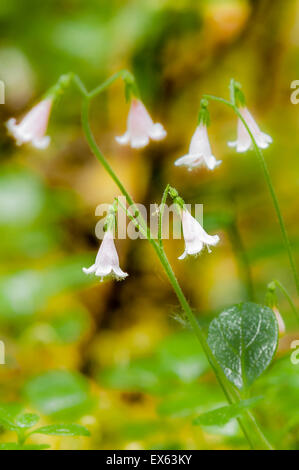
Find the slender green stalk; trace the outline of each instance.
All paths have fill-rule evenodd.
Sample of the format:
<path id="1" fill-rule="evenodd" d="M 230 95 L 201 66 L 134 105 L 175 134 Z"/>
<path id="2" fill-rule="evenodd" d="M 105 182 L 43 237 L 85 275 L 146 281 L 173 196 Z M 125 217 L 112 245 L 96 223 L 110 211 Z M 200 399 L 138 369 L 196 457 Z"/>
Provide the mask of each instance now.
<path id="1" fill-rule="evenodd" d="M 21 428 L 17 429 L 16 434 L 17 432 L 18 444 L 22 446 L 23 446 L 28 436 L 26 434 L 24 429 L 19 429 Z"/>
<path id="2" fill-rule="evenodd" d="M 286 250 L 288 254 L 289 260 L 295 283 L 298 296 L 299 294 L 299 279 L 295 262 L 290 241 L 287 232 L 282 214 L 280 208 L 277 196 L 276 195 L 267 164 L 264 158 L 262 151 L 257 144 L 253 135 L 246 121 L 243 117 L 238 108 L 235 104 L 229 101 L 222 98 L 216 97 L 212 95 L 204 95 L 204 98 L 222 103 L 231 108 L 232 108 L 237 115 L 240 119 L 247 131 L 251 139 L 254 149 L 259 161 L 263 171 L 264 175 L 273 203 L 277 216 L 282 234 L 283 239 Z"/>
<path id="3" fill-rule="evenodd" d="M 106 89 L 114 82 L 119 78 L 123 78 L 124 80 L 129 78 L 133 82 L 134 78 L 130 72 L 124 69 L 117 72 L 100 85 L 90 92 L 88 93 L 88 97 L 91 99 L 101 93 Z"/>
<path id="4" fill-rule="evenodd" d="M 75 74 L 71 74 L 71 78 L 72 78 L 74 83 L 78 89 L 81 94 L 85 97 L 87 97 L 89 94 L 84 84 L 81 80 L 79 76 Z"/>
<path id="5" fill-rule="evenodd" d="M 288 292 L 281 282 L 277 280 L 272 281 L 279 287 L 282 292 L 287 300 L 297 320 L 299 320 L 299 313 Z"/>
<path id="6" fill-rule="evenodd" d="M 256 447 L 254 443 L 254 446 L 259 450 L 263 450 L 265 449 L 270 450 L 274 450 L 273 446 L 270 443 L 262 431 L 255 418 L 251 411 L 247 411 L 246 416 L 251 426 L 253 436 L 255 437 L 254 442 L 256 442 Z"/>
<path id="7" fill-rule="evenodd" d="M 158 230 L 158 238 L 161 249 L 163 245 L 162 238 L 162 226 L 164 209 L 166 201 L 168 196 L 170 186 L 168 183 L 163 193 L 162 199 L 159 210 Z"/>

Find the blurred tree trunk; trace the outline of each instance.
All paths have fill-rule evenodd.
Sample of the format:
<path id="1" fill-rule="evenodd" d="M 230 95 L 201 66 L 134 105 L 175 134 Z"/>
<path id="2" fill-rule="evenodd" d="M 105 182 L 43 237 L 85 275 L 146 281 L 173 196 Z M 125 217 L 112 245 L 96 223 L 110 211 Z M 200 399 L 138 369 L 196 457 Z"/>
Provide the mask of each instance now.
<path id="1" fill-rule="evenodd" d="M 257 55 L 256 59 L 255 82 L 252 87 L 255 91 L 256 95 L 256 100 L 262 108 L 270 104 L 275 97 L 281 77 L 280 74 L 282 69 L 281 65 L 285 49 L 285 37 L 291 21 L 290 17 L 293 11 L 295 4 L 292 0 L 251 0 L 252 12 L 245 35 L 249 47 L 255 49 Z"/>

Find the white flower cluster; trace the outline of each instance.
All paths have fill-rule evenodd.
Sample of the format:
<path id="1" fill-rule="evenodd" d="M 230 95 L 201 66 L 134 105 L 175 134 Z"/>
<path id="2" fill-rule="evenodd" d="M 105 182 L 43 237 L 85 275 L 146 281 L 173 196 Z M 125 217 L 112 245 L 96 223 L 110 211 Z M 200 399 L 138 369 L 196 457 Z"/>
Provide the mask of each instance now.
<path id="1" fill-rule="evenodd" d="M 50 113 L 53 105 L 54 96 L 49 96 L 38 103 L 28 112 L 18 124 L 14 118 L 9 119 L 7 126 L 9 132 L 15 139 L 18 146 L 30 142 L 35 148 L 44 149 L 50 144 L 50 137 L 46 135 Z M 132 100 L 127 122 L 127 129 L 124 135 L 116 138 L 117 142 L 122 145 L 128 144 L 133 148 L 142 148 L 149 144 L 149 140 L 159 141 L 166 137 L 166 132 L 161 123 L 154 123 L 143 103 L 135 97 Z M 199 122 L 191 141 L 188 153 L 176 160 L 175 166 L 185 166 L 190 170 L 202 166 L 212 170 L 222 163 L 213 156 L 208 136 L 207 127 L 207 110 L 204 104 Z M 82 268 L 86 274 L 94 273 L 101 278 L 113 277 L 117 279 L 123 279 L 129 275 L 122 271 L 119 265 L 119 260 L 114 241 L 114 227 L 109 226 L 105 234 L 94 264 L 88 268 Z M 210 252 L 210 246 L 215 246 L 219 241 L 218 235 L 212 236 L 206 233 L 200 224 L 185 207 L 181 207 L 180 211 L 182 222 L 183 234 L 185 242 L 185 251 L 178 259 L 183 259 L 188 255 L 198 255 L 206 245 Z M 272 141 L 271 137 L 261 132 L 253 117 L 245 106 L 240 106 L 239 111 L 242 117 L 246 121 L 250 134 L 239 117 L 237 131 L 237 140 L 228 144 L 236 148 L 237 152 L 246 152 L 252 145 L 251 134 L 260 148 L 266 148 Z"/>

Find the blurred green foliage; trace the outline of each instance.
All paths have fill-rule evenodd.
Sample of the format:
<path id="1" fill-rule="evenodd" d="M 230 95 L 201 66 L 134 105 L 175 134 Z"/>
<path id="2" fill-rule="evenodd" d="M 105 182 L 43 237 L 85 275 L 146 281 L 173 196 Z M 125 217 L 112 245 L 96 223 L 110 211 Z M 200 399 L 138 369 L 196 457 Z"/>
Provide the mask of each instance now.
<path id="1" fill-rule="evenodd" d="M 290 103 L 290 82 L 298 77 L 299 19 L 299 2 L 287 0 L 179 0 L 62 0 L 2 0 L 0 4 L 0 77 L 6 85 L 6 104 L 0 106 L 1 122 L 26 110 L 64 73 L 72 71 L 80 75 L 88 87 L 93 87 L 119 69 L 128 68 L 136 74 L 142 96 L 152 115 L 164 124 L 168 132 L 166 140 L 139 152 L 117 146 L 113 138 L 124 130 L 128 108 L 123 95 L 123 84 L 118 82 L 94 102 L 91 114 L 91 124 L 99 145 L 136 200 L 145 204 L 159 202 L 166 183 L 174 185 L 188 203 L 204 203 L 204 228 L 221 235 L 221 244 L 212 253 L 184 263 L 176 260 L 182 249 L 182 240 L 165 241 L 166 250 L 185 292 L 206 330 L 211 319 L 226 307 L 248 299 L 252 292 L 256 301 L 263 304 L 268 282 L 277 277 L 294 294 L 294 287 L 270 200 L 253 153 L 234 155 L 225 143 L 234 136 L 236 123 L 234 116 L 217 104 L 211 108 L 211 126 L 209 131 L 213 153 L 224 162 L 213 174 L 204 170 L 190 173 L 173 167 L 174 160 L 185 153 L 195 128 L 200 98 L 206 92 L 227 97 L 229 80 L 232 76 L 241 81 L 250 107 L 264 130 L 273 136 L 274 142 L 266 155 L 298 260 L 299 237 L 296 195 L 298 191 L 298 109 Z M 15 147 L 2 125 L 0 132 L 0 255 L 0 340 L 4 341 L 6 365 L 0 365 L 0 402 L 16 418 L 22 411 L 21 402 L 31 414 L 40 413 L 40 426 L 51 426 L 63 419 L 68 425 L 74 420 L 91 431 L 91 437 L 64 435 L 30 436 L 27 446 L 50 446 L 55 449 L 237 449 L 248 447 L 234 417 L 223 426 L 192 424 L 198 416 L 227 404 L 193 334 L 172 319 L 180 317 L 177 301 L 145 241 L 120 240 L 118 245 L 121 261 L 130 276 L 124 283 L 99 283 L 95 278 L 83 276 L 82 267 L 91 265 L 99 245 L 93 231 L 98 220 L 93 213 L 98 204 L 111 202 L 118 192 L 87 148 L 80 126 L 80 99 L 71 89 L 53 109 L 49 130 L 53 142 L 47 151 L 39 152 L 29 147 Z M 264 397 L 254 405 L 254 411 L 266 434 L 278 448 L 296 449 L 299 445 L 298 367 L 290 362 L 289 352 L 291 340 L 298 338 L 299 331 L 286 300 L 279 297 L 279 308 L 287 326 L 287 336 L 281 339 L 275 361 L 254 386 L 253 397 Z M 13 432 L 1 426 L 0 441 L 4 445 L 13 441 Z"/>

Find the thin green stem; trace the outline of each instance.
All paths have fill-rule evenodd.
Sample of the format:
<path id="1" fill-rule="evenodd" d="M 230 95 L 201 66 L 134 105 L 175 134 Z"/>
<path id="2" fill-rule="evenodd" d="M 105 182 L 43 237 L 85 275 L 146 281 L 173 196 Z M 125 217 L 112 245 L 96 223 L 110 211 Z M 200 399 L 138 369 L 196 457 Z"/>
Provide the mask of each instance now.
<path id="1" fill-rule="evenodd" d="M 79 91 L 83 97 L 88 97 L 89 94 L 86 88 L 84 83 L 82 81 L 79 76 L 75 74 L 71 74 L 72 76 L 73 81 Z"/>
<path id="2" fill-rule="evenodd" d="M 276 195 L 267 164 L 264 158 L 262 151 L 257 144 L 255 139 L 245 119 L 244 119 L 237 106 L 225 99 L 216 97 L 212 95 L 204 95 L 205 99 L 216 101 L 222 103 L 231 108 L 232 108 L 237 115 L 240 119 L 247 131 L 251 139 L 254 149 L 259 161 L 263 171 L 266 182 L 268 186 L 273 203 L 277 216 L 286 250 L 288 254 L 290 265 L 292 270 L 297 291 L 298 296 L 299 294 L 299 279 L 295 262 L 290 241 L 287 232 L 282 214 L 280 208 L 277 196 Z"/>
<path id="3" fill-rule="evenodd" d="M 21 428 L 17 428 L 19 429 L 16 431 L 18 439 L 18 444 L 22 446 L 23 446 L 28 436 L 27 434 L 26 436 L 25 430 Z"/>
<path id="4" fill-rule="evenodd" d="M 287 290 L 280 281 L 276 280 L 272 281 L 279 287 L 282 292 L 287 300 L 297 320 L 299 321 L 299 313 L 289 294 Z"/>
<path id="5" fill-rule="evenodd" d="M 106 89 L 114 82 L 119 78 L 123 78 L 124 80 L 129 79 L 131 80 L 129 81 L 135 81 L 133 76 L 128 70 L 124 69 L 117 72 L 100 85 L 94 89 L 90 92 L 88 94 L 89 99 L 93 98 L 104 91 Z"/>
<path id="6" fill-rule="evenodd" d="M 247 411 L 246 415 L 251 423 L 253 430 L 254 435 L 257 437 L 257 441 L 261 443 L 262 445 L 257 444 L 257 449 L 260 450 L 266 449 L 269 450 L 274 450 L 273 446 L 271 444 L 266 437 L 262 431 L 255 418 L 251 411 Z"/>
<path id="7" fill-rule="evenodd" d="M 123 185 L 109 164 L 103 155 L 100 151 L 96 143 L 90 128 L 88 120 L 89 110 L 89 99 L 84 99 L 82 107 L 82 123 L 84 132 L 88 143 L 91 149 L 97 158 L 103 166 L 113 180 L 119 188 L 122 193 L 126 198 L 130 205 L 135 205 L 132 198 Z"/>
<path id="8" fill-rule="evenodd" d="M 117 198 L 114 200 L 116 200 L 119 207 L 121 207 L 126 214 L 135 225 L 136 227 L 141 233 L 145 238 L 148 238 L 148 234 L 144 227 L 141 225 L 140 224 L 136 217 L 136 216 L 133 215 L 121 201 L 121 200 Z"/>
<path id="9" fill-rule="evenodd" d="M 162 230 L 163 216 L 165 204 L 168 196 L 170 186 L 168 183 L 164 191 L 159 209 L 158 231 L 158 240 L 161 248 L 163 246 L 162 237 Z"/>
<path id="10" fill-rule="evenodd" d="M 231 79 L 229 87 L 230 95 L 230 100 L 233 106 L 237 105 L 236 104 L 235 89 L 235 80 L 233 79 Z"/>

